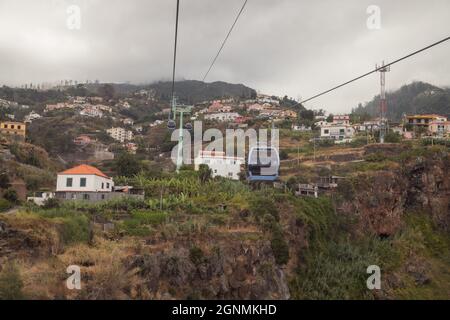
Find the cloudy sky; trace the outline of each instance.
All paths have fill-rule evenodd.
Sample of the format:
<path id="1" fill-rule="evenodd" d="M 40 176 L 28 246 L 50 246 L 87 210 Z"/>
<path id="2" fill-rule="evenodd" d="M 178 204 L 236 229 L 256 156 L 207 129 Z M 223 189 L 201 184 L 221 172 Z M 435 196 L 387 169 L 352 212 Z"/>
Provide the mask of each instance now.
<path id="1" fill-rule="evenodd" d="M 208 82 L 219 80 L 248 85 L 263 93 L 306 98 L 367 71 L 383 60 L 391 61 L 450 35 L 450 0 L 308 0 L 250 0 L 215 67 L 207 78 Z M 14 85 L 70 79 L 81 81 L 98 79 L 103 82 L 126 82 L 144 83 L 171 79 L 175 0 L 0 0 L 0 85 Z M 181 0 L 177 79 L 201 79 L 227 32 L 244 0 Z M 443 86 L 450 86 L 450 41 L 394 66 L 387 78 L 388 91 L 412 81 L 420 80 Z M 370 100 L 379 90 L 379 77 L 374 74 L 354 84 L 311 102 L 307 106 L 311 108 L 324 108 L 332 112 L 344 112 L 361 102 Z M 368 29 L 367 22 L 370 16 L 366 11 L 371 4 L 380 7 L 381 29 Z M 80 29 L 77 28 L 76 12 L 69 10 L 74 4 L 80 8 Z"/>

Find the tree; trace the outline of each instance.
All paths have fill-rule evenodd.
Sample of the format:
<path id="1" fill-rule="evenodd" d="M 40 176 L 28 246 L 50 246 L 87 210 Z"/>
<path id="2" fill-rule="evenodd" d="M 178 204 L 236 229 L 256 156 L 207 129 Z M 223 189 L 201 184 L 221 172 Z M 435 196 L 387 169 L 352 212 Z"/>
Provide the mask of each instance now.
<path id="1" fill-rule="evenodd" d="M 12 189 L 8 189 L 4 192 L 3 197 L 3 198 L 7 200 L 12 203 L 17 203 L 18 201 L 18 196 L 16 191 Z"/>
<path id="2" fill-rule="evenodd" d="M 137 174 L 141 171 L 141 165 L 139 161 L 134 155 L 125 152 L 119 155 L 119 156 L 115 162 L 114 167 L 117 174 L 119 176 L 131 177 Z"/>
<path id="3" fill-rule="evenodd" d="M 328 122 L 333 122 L 333 118 L 334 118 L 333 114 L 330 114 L 326 120 Z"/>
<path id="4" fill-rule="evenodd" d="M 210 180 L 212 176 L 212 171 L 209 166 L 205 164 L 201 164 L 199 167 L 199 177 L 202 183 L 204 183 Z"/>
<path id="5" fill-rule="evenodd" d="M 99 95 L 108 100 L 113 99 L 115 96 L 115 90 L 112 84 L 105 84 L 101 86 L 100 86 L 98 90 Z"/>
<path id="6" fill-rule="evenodd" d="M 5 189 L 7 189 L 10 185 L 10 180 L 7 174 L 7 172 L 1 172 L 0 175 L 0 188 Z"/>
<path id="7" fill-rule="evenodd" d="M 280 160 L 286 160 L 289 158 L 289 154 L 285 151 L 287 150 L 281 150 L 280 153 Z"/>

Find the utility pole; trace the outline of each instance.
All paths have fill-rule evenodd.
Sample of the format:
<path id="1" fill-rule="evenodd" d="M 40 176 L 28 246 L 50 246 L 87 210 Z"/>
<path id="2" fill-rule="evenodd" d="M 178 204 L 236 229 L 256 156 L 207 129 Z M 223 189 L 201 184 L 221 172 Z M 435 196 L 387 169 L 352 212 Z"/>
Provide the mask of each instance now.
<path id="1" fill-rule="evenodd" d="M 376 66 L 376 69 L 379 69 L 380 75 L 381 94 L 380 95 L 380 143 L 384 143 L 386 134 L 387 134 L 388 130 L 387 109 L 386 96 L 385 77 L 385 73 L 390 71 L 390 66 L 386 67 L 384 62 L 383 60 L 381 67 Z"/>
<path id="2" fill-rule="evenodd" d="M 176 105 L 174 101 L 173 103 L 174 109 L 174 121 L 176 118 L 176 114 L 178 113 L 180 114 L 179 119 L 179 133 L 178 144 L 177 155 L 176 168 L 178 174 L 183 162 L 183 151 L 184 137 L 184 133 L 183 122 L 184 114 L 188 114 L 192 111 L 192 106 Z"/>

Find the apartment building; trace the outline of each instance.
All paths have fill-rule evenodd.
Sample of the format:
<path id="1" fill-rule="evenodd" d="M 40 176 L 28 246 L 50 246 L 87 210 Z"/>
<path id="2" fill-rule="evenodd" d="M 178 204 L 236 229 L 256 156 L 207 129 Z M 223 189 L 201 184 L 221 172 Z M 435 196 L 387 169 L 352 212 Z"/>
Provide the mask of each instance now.
<path id="1" fill-rule="evenodd" d="M 132 131 L 124 129 L 125 128 L 115 127 L 117 128 L 112 128 L 107 130 L 107 133 L 114 139 L 123 143 L 123 142 L 134 139 L 133 138 L 133 134 Z"/>
<path id="2" fill-rule="evenodd" d="M 25 139 L 26 135 L 26 124 L 21 122 L 3 121 L 5 122 L 0 122 L 0 133 L 6 135 Z"/>

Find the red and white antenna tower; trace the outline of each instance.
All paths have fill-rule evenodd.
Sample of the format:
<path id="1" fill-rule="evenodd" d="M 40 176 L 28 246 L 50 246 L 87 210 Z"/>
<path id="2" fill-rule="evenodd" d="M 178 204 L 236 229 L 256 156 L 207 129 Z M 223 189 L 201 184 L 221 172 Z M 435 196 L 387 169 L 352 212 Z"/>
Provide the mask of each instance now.
<path id="1" fill-rule="evenodd" d="M 385 66 L 385 62 L 383 60 L 381 67 L 376 66 L 376 68 L 380 74 L 381 93 L 380 94 L 380 143 L 384 143 L 386 134 L 387 134 L 388 130 L 387 108 L 386 95 L 386 90 L 385 73 L 390 71 L 390 66 Z"/>

